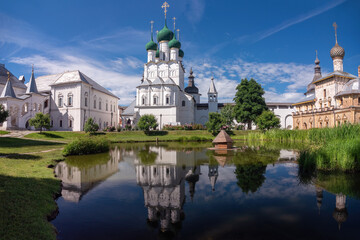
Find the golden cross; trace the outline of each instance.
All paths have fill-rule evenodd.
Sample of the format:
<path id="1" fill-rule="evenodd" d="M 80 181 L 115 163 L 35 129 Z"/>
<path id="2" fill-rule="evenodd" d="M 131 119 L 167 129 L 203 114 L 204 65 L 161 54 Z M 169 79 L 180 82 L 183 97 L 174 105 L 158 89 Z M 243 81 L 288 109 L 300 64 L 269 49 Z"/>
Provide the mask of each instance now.
<path id="1" fill-rule="evenodd" d="M 176 17 L 173 18 L 174 24 L 174 32 L 176 28 Z"/>
<path id="2" fill-rule="evenodd" d="M 333 24 L 334 30 L 335 28 L 335 32 L 336 44 L 337 42 L 337 27 L 338 27 L 335 21 Z"/>
<path id="3" fill-rule="evenodd" d="M 8 78 L 8 82 L 10 79 L 10 72 L 7 72 Z"/>
<path id="4" fill-rule="evenodd" d="M 162 6 L 163 9 L 164 7 L 165 19 L 166 19 L 167 12 L 168 10 L 166 9 L 170 7 L 170 5 L 165 1 Z"/>

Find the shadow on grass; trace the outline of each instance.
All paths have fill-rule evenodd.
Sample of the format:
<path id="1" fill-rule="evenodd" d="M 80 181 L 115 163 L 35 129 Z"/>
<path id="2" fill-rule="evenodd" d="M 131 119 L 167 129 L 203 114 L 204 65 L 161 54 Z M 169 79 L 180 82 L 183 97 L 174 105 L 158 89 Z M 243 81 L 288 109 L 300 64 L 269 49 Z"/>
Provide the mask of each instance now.
<path id="1" fill-rule="evenodd" d="M 48 146 L 61 145 L 62 143 L 51 142 L 43 141 L 31 140 L 15 138 L 5 137 L 6 138 L 1 138 L 0 145 L 0 147 L 11 148 L 25 147 L 36 146 Z"/>
<path id="2" fill-rule="evenodd" d="M 91 133 L 90 136 L 99 136 L 106 135 L 106 133 L 104 132 L 94 132 L 96 133 Z"/>
<path id="3" fill-rule="evenodd" d="M 166 131 L 148 131 L 150 132 L 146 132 L 144 133 L 148 136 L 163 136 L 168 135 L 168 132 Z"/>
<path id="4" fill-rule="evenodd" d="M 34 178 L 30 177 L 26 178 L 20 177 L 13 177 L 0 174 L 0 196 L 1 202 L 7 204 L 0 204 L 0 216 L 1 222 L 0 235 L 2 239 L 55 239 L 54 228 L 47 220 L 55 217 L 57 208 L 55 203 L 54 198 L 60 191 L 60 185 L 59 180 L 43 178 Z"/>
<path id="5" fill-rule="evenodd" d="M 35 160 L 40 159 L 40 157 L 35 155 L 28 154 L 24 154 L 12 153 L 6 154 L 0 153 L 0 157 L 4 157 L 10 159 L 18 159 Z"/>
<path id="6" fill-rule="evenodd" d="M 38 134 L 49 138 L 63 138 L 63 137 L 52 133 L 42 132 Z"/>

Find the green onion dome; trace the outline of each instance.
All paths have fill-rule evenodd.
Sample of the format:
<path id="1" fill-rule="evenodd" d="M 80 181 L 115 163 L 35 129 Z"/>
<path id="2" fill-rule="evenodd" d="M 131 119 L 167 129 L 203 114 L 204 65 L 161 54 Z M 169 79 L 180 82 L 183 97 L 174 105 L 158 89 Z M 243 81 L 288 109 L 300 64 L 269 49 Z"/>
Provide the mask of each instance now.
<path id="1" fill-rule="evenodd" d="M 147 51 L 151 50 L 156 51 L 158 47 L 156 43 L 151 39 L 151 41 L 149 41 L 146 45 L 146 51 Z"/>
<path id="2" fill-rule="evenodd" d="M 163 29 L 158 32 L 157 36 L 157 40 L 160 44 L 161 41 L 169 41 L 173 39 L 173 37 L 174 33 L 169 29 L 168 28 L 165 20 L 165 25 Z"/>
<path id="3" fill-rule="evenodd" d="M 156 54 L 156 58 L 159 58 L 160 53 L 159 55 L 159 49 L 157 49 Z"/>
<path id="4" fill-rule="evenodd" d="M 180 49 L 181 48 L 181 44 L 176 38 L 174 33 L 173 39 L 168 43 L 168 45 L 170 49 L 172 48 L 176 48 Z"/>
<path id="5" fill-rule="evenodd" d="M 179 57 L 183 58 L 184 56 L 184 51 L 181 49 L 179 49 Z"/>

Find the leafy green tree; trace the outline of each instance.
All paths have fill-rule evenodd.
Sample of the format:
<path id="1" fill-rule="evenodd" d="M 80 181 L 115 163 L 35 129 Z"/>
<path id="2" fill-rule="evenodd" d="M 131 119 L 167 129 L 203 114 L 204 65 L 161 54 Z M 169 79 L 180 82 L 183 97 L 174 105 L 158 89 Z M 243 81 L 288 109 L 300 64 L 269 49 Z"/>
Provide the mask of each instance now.
<path id="1" fill-rule="evenodd" d="M 222 119 L 221 114 L 217 113 L 209 113 L 209 119 L 207 123 L 206 124 L 207 130 L 213 134 L 214 135 L 216 135 L 220 130 L 223 124 L 223 123 Z"/>
<path id="2" fill-rule="evenodd" d="M 87 133 L 93 134 L 97 131 L 99 130 L 99 125 L 94 122 L 93 118 L 88 118 L 86 122 L 85 121 L 84 130 Z"/>
<path id="3" fill-rule="evenodd" d="M 146 114 L 142 116 L 141 116 L 137 125 L 139 129 L 144 131 L 146 134 L 149 133 L 151 129 L 154 130 L 157 128 L 158 124 L 156 119 L 154 115 L 150 114 Z"/>
<path id="4" fill-rule="evenodd" d="M 0 106 L 0 123 L 1 123 L 5 122 L 8 116 L 9 116 L 9 112 L 6 110 L 5 109 L 3 105 L 1 103 Z"/>
<path id="5" fill-rule="evenodd" d="M 241 83 L 236 87 L 237 91 L 234 99 L 235 103 L 234 115 L 237 121 L 243 123 L 248 124 L 248 129 L 251 129 L 251 124 L 256 121 L 257 117 L 260 116 L 263 111 L 268 109 L 266 105 L 265 100 L 263 97 L 264 91 L 260 84 L 253 79 L 247 80 L 246 78 L 241 80 Z"/>
<path id="6" fill-rule="evenodd" d="M 234 115 L 234 107 L 232 105 L 228 104 L 221 109 L 221 112 L 222 122 L 227 125 L 231 126 L 233 125 Z"/>
<path id="7" fill-rule="evenodd" d="M 43 128 L 49 130 L 51 126 L 50 123 L 50 115 L 48 114 L 44 114 L 40 112 L 36 114 L 35 117 L 34 117 L 29 120 L 29 125 L 34 127 L 35 129 L 39 129 L 41 134 Z"/>
<path id="8" fill-rule="evenodd" d="M 271 111 L 267 110 L 263 112 L 256 120 L 257 127 L 261 130 L 268 130 L 274 128 L 280 128 L 280 119 Z"/>
<path id="9" fill-rule="evenodd" d="M 247 194 L 250 192 L 254 193 L 261 187 L 265 180 L 266 179 L 264 175 L 266 171 L 266 166 L 261 163 L 253 163 L 255 164 L 250 164 L 236 165 L 235 174 L 238 181 L 237 180 L 237 185 L 241 188 L 243 192 Z"/>

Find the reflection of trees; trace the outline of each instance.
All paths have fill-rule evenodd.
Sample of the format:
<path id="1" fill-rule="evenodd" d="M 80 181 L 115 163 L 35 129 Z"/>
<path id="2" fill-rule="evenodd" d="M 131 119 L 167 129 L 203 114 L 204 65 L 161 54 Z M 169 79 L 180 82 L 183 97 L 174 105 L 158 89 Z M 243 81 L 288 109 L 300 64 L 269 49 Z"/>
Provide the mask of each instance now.
<path id="1" fill-rule="evenodd" d="M 265 180 L 266 179 L 264 175 L 266 170 L 266 166 L 261 163 L 253 163 L 255 164 L 237 165 L 236 164 L 236 168 L 235 172 L 237 180 L 237 184 L 242 190 L 246 194 L 250 192 L 254 193 L 255 192 L 261 187 Z"/>
<path id="2" fill-rule="evenodd" d="M 320 186 L 327 191 L 334 194 L 341 194 L 349 196 L 355 198 L 360 199 L 360 178 L 359 174 L 349 173 L 330 173 L 318 172 L 316 177 L 314 181 L 315 181 L 316 185 Z"/>
<path id="3" fill-rule="evenodd" d="M 150 150 L 148 144 L 144 149 L 140 150 L 137 154 L 137 157 L 140 158 L 142 164 L 151 164 L 155 163 L 155 161 L 158 155 L 157 153 Z"/>

